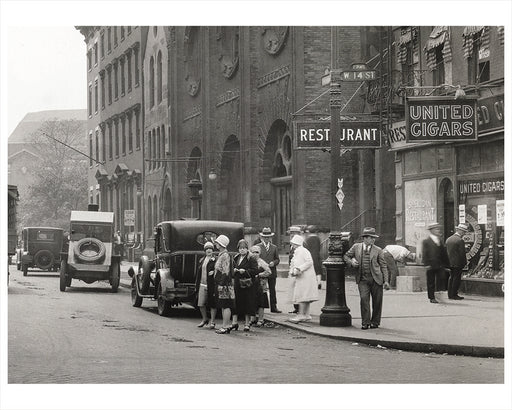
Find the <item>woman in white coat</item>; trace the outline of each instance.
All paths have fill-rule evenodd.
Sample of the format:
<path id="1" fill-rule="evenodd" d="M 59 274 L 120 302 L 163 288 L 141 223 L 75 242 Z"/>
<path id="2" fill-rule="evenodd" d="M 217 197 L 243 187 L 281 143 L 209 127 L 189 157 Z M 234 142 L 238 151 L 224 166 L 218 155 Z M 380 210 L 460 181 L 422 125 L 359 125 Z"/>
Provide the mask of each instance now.
<path id="1" fill-rule="evenodd" d="M 318 285 L 314 268 L 313 261 L 311 254 L 303 245 L 304 240 L 300 235 L 296 235 L 291 239 L 290 244 L 294 250 L 294 253 L 290 263 L 290 273 L 291 287 L 290 298 L 292 303 L 300 305 L 298 315 L 288 320 L 295 323 L 309 321 L 311 318 L 309 311 L 311 302 L 318 301 Z"/>

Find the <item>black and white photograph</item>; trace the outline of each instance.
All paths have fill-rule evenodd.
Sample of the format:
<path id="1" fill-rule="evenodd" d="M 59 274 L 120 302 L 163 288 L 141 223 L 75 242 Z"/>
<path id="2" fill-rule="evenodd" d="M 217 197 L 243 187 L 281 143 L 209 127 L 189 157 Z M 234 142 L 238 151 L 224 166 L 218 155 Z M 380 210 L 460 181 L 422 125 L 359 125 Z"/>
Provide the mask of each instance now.
<path id="1" fill-rule="evenodd" d="M 511 306 L 504 264 L 511 265 L 505 229 L 511 222 L 505 203 L 505 181 L 510 175 L 510 109 L 504 109 L 510 102 L 512 4 L 508 1 L 237 1 L 1 1 L 1 183 L 8 191 L 8 204 L 2 206 L 2 231 L 7 249 L 0 289 L 0 409 L 511 409 Z"/>

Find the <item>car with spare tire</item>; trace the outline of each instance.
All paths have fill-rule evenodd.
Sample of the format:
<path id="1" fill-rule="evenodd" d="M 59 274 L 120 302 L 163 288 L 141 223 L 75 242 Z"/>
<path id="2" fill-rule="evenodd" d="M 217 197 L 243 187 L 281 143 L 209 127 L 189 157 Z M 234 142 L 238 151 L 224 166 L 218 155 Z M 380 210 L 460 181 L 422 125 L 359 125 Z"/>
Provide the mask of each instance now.
<path id="1" fill-rule="evenodd" d="M 39 269 L 43 271 L 58 271 L 61 261 L 61 255 L 63 239 L 63 229 L 52 227 L 23 227 L 21 237 L 21 245 L 17 252 L 17 259 L 16 261 L 17 269 L 23 271 L 23 276 L 27 276 L 29 269 Z"/>
<path id="2" fill-rule="evenodd" d="M 101 212 L 97 210 L 97 206 L 90 206 L 88 211 L 71 211 L 68 247 L 62 253 L 62 259 L 60 267 L 60 290 L 64 292 L 71 284 L 73 279 L 80 280 L 88 284 L 99 281 L 108 281 L 111 286 L 112 292 L 117 292 L 120 282 L 120 255 L 116 253 L 114 245 L 114 212 Z"/>

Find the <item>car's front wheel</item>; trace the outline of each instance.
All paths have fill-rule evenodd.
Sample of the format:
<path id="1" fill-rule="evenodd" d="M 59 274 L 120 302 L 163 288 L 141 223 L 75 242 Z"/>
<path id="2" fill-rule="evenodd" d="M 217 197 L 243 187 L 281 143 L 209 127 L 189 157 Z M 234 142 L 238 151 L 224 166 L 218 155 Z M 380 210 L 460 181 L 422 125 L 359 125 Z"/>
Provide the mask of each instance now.
<path id="1" fill-rule="evenodd" d="M 67 278 L 67 262 L 63 260 L 62 262 L 61 260 L 60 271 L 60 281 L 59 285 L 60 289 L 61 292 L 65 292 L 67 285 L 68 287 L 71 283 L 71 278 Z"/>
<path id="2" fill-rule="evenodd" d="M 171 312 L 171 306 L 170 302 L 165 299 L 163 295 L 162 286 L 160 282 L 158 285 L 157 296 L 158 314 L 161 316 L 169 316 Z"/>
<path id="3" fill-rule="evenodd" d="M 131 284 L 131 296 L 132 306 L 136 307 L 140 307 L 142 304 L 143 298 L 138 295 L 137 288 L 137 283 L 135 278 L 133 278 Z"/>

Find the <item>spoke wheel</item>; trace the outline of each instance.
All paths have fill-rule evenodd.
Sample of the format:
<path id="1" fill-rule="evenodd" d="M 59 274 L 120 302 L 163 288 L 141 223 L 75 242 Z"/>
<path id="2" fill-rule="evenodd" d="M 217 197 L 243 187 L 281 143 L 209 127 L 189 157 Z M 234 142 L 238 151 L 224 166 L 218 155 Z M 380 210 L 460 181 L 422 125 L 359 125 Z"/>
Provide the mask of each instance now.
<path id="1" fill-rule="evenodd" d="M 143 298 L 138 295 L 137 290 L 137 286 L 136 279 L 134 278 L 131 283 L 131 296 L 132 306 L 136 307 L 140 307 L 142 304 Z"/>
<path id="2" fill-rule="evenodd" d="M 169 301 L 165 300 L 164 296 L 162 294 L 162 290 L 161 283 L 159 283 L 158 286 L 157 296 L 158 310 L 158 314 L 161 316 L 169 316 L 171 312 L 171 305 Z"/>

